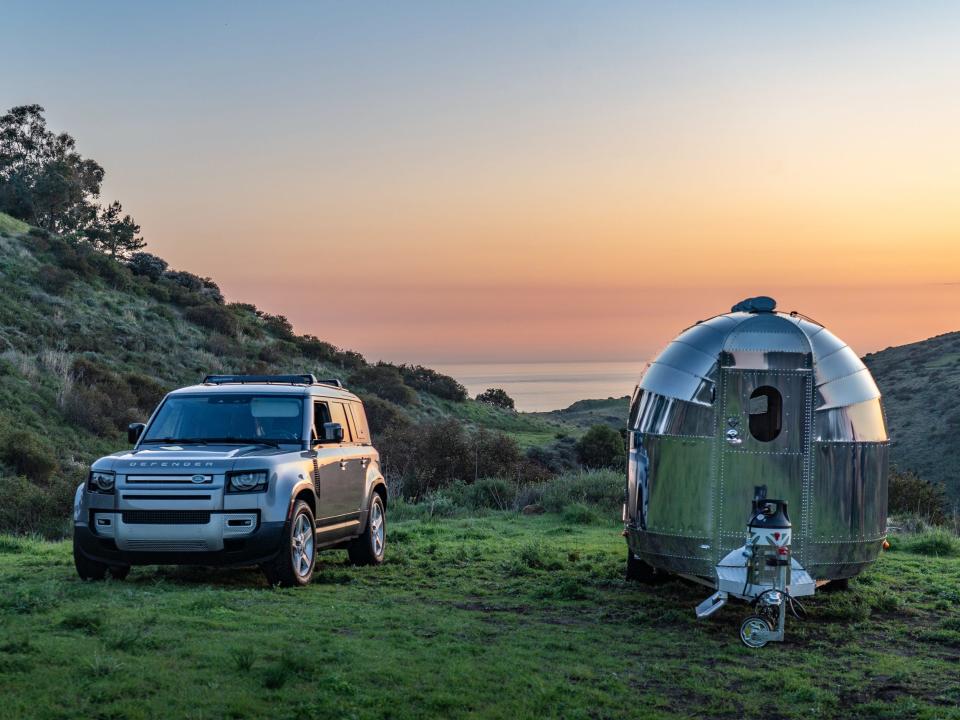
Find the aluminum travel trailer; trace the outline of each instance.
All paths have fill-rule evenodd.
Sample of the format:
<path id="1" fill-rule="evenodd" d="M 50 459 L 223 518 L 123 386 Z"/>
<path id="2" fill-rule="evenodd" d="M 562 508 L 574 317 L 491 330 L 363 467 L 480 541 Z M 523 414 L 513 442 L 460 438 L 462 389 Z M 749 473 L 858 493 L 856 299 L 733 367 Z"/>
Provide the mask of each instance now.
<path id="1" fill-rule="evenodd" d="M 641 579 L 663 571 L 702 581 L 718 591 L 697 609 L 701 617 L 711 614 L 731 595 L 760 605 L 777 599 L 762 594 L 772 589 L 750 583 L 750 542 L 744 542 L 758 501 L 770 496 L 784 503 L 791 522 L 786 552 L 791 553 L 785 599 L 813 593 L 817 584 L 853 577 L 875 560 L 886 538 L 888 440 L 878 387 L 857 354 L 823 326 L 797 313 L 780 313 L 773 299 L 759 296 L 736 304 L 729 313 L 701 321 L 681 333 L 648 367 L 631 401 L 627 492 L 624 514 L 628 544 L 628 575 Z"/>

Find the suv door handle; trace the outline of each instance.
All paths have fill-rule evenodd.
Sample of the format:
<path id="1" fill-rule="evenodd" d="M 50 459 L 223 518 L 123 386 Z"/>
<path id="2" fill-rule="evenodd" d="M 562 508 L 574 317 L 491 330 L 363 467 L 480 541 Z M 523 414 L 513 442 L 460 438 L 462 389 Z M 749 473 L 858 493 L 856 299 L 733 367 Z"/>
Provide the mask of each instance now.
<path id="1" fill-rule="evenodd" d="M 366 468 L 367 465 L 369 461 L 369 458 L 361 458 L 360 462 L 361 468 Z"/>
<path id="2" fill-rule="evenodd" d="M 345 470 L 347 466 L 348 462 L 347 460 L 341 460 L 339 464 L 341 470 Z"/>

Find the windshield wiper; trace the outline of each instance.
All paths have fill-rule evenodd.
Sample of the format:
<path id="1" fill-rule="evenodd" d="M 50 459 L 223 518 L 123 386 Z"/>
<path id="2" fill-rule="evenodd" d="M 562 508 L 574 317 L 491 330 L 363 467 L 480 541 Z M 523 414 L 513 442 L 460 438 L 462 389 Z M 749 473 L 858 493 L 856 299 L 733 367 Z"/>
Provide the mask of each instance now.
<path id="1" fill-rule="evenodd" d="M 239 444 L 266 445 L 278 448 L 282 441 L 273 439 L 255 438 L 223 437 L 208 438 L 204 441 L 209 444 Z M 289 440 L 289 444 L 299 444 L 300 440 Z"/>

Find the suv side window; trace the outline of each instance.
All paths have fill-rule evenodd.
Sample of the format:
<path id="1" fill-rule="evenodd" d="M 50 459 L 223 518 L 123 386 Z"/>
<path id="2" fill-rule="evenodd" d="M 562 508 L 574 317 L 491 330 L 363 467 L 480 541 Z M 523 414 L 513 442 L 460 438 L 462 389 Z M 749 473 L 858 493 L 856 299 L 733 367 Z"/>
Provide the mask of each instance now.
<path id="1" fill-rule="evenodd" d="M 314 407 L 313 434 L 314 440 L 323 436 L 323 425 L 328 422 L 331 422 L 330 413 L 326 402 L 314 401 Z"/>
<path id="2" fill-rule="evenodd" d="M 351 425 L 345 407 L 341 402 L 330 401 L 325 404 L 328 410 L 330 418 L 329 422 L 339 423 L 342 426 L 344 435 L 344 442 L 352 442 Z"/>
<path id="3" fill-rule="evenodd" d="M 360 403 L 350 402 L 349 407 L 353 423 L 355 438 L 358 442 L 365 443 L 370 443 L 369 431 L 363 407 Z"/>

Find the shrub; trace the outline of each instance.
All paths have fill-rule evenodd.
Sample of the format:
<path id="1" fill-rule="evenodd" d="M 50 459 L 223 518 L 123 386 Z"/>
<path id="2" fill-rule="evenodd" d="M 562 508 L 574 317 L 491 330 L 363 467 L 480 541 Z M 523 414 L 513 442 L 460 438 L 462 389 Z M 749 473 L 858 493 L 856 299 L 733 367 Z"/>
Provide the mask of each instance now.
<path id="1" fill-rule="evenodd" d="M 49 538 L 63 538 L 69 533 L 71 511 L 75 490 L 86 474 L 55 476 L 44 486 L 40 486 L 21 476 L 0 476 L 0 495 L 5 499 L 0 505 L 0 533 L 37 533 Z"/>
<path id="2" fill-rule="evenodd" d="M 592 426 L 577 444 L 576 449 L 578 460 L 587 469 L 622 468 L 625 464 L 625 446 L 622 436 L 610 426 L 602 424 Z"/>
<path id="3" fill-rule="evenodd" d="M 159 280 L 164 274 L 168 267 L 168 263 L 158 256 L 145 252 L 137 252 L 132 255 L 127 262 L 128 266 L 135 275 L 146 277 L 155 282 Z"/>
<path id="4" fill-rule="evenodd" d="M 562 510 L 561 517 L 564 522 L 574 524 L 590 524 L 595 522 L 599 519 L 597 513 L 582 503 L 578 502 L 573 502 Z"/>
<path id="5" fill-rule="evenodd" d="M 184 316 L 188 321 L 230 337 L 235 337 L 238 332 L 238 321 L 235 315 L 225 306 L 213 304 L 203 304 L 187 308 L 184 312 Z"/>
<path id="6" fill-rule="evenodd" d="M 411 387 L 421 391 L 429 393 L 441 398 L 457 402 L 465 401 L 468 396 L 466 388 L 452 377 L 440 373 L 432 369 L 417 365 L 400 365 L 399 370 L 404 382 Z"/>
<path id="7" fill-rule="evenodd" d="M 411 420 L 400 407 L 393 403 L 375 396 L 366 395 L 362 397 L 369 427 L 373 435 L 379 435 L 389 428 L 409 426 Z"/>
<path id="8" fill-rule="evenodd" d="M 543 467 L 551 474 L 560 474 L 578 469 L 579 465 L 577 455 L 576 441 L 569 437 L 561 437 L 547 447 L 537 446 L 531 447 L 526 454 L 529 460 Z"/>
<path id="9" fill-rule="evenodd" d="M 38 283 L 43 290 L 54 295 L 59 295 L 66 291 L 74 280 L 76 279 L 76 275 L 71 271 L 51 265 L 45 265 L 40 267 L 38 274 Z"/>
<path id="10" fill-rule="evenodd" d="M 12 433 L 6 437 L 2 447 L 2 456 L 4 461 L 18 473 L 26 476 L 35 482 L 46 483 L 57 467 L 54 450 L 48 444 L 32 432 L 25 430 L 19 430 Z"/>
<path id="11" fill-rule="evenodd" d="M 490 388 L 477 395 L 476 400 L 479 402 L 510 410 L 515 410 L 515 405 L 514 401 L 502 388 Z"/>
<path id="12" fill-rule="evenodd" d="M 888 491 L 889 513 L 894 514 L 914 514 L 932 523 L 940 523 L 946 520 L 945 510 L 948 504 L 945 487 L 922 479 L 912 471 L 901 472 L 894 469 L 890 471 Z"/>
<path id="13" fill-rule="evenodd" d="M 506 510 L 513 508 L 517 493 L 517 487 L 515 483 L 502 478 L 482 478 L 474 483 L 464 486 L 462 493 L 463 506 L 473 509 L 483 509 Z"/>
<path id="14" fill-rule="evenodd" d="M 599 471 L 571 473 L 559 476 L 545 484 L 541 502 L 548 511 L 561 512 L 569 505 L 576 503 L 594 507 L 604 514 L 617 513 L 623 505 L 625 480 L 621 474 L 609 471 Z"/>
<path id="15" fill-rule="evenodd" d="M 286 317 L 282 315 L 274 315 L 258 311 L 257 314 L 261 319 L 267 332 L 274 336 L 282 339 L 293 340 L 295 336 L 292 325 Z"/>
<path id="16" fill-rule="evenodd" d="M 902 544 L 903 549 L 912 553 L 931 556 L 948 557 L 954 557 L 960 555 L 960 540 L 945 528 L 934 528 L 905 539 Z"/>
<path id="17" fill-rule="evenodd" d="M 357 370 L 349 376 L 349 383 L 366 389 L 384 399 L 402 405 L 410 405 L 415 403 L 417 399 L 415 391 L 406 385 L 398 368 L 392 365 L 381 363 L 376 365 L 364 367 Z"/>
<path id="18" fill-rule="evenodd" d="M 301 354 L 308 358 L 321 362 L 333 362 L 338 351 L 335 346 L 327 342 L 321 340 L 312 335 L 306 335 L 301 337 L 297 337 L 294 342 L 298 345 Z"/>

